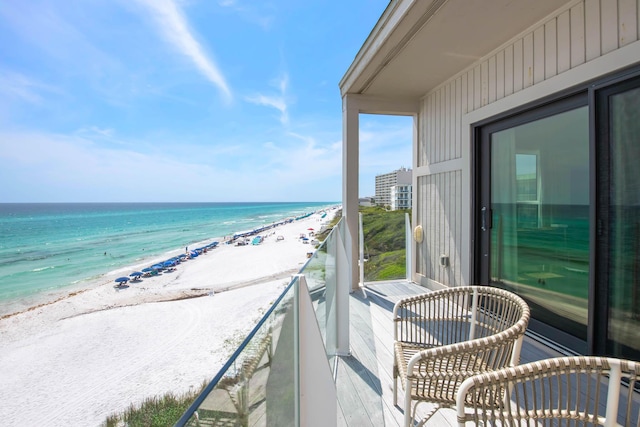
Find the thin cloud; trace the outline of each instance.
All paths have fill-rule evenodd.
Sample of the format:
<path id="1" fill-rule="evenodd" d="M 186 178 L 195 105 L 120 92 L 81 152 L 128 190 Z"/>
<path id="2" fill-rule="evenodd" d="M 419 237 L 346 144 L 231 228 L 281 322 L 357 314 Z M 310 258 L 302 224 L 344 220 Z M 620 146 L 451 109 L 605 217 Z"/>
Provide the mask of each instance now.
<path id="1" fill-rule="evenodd" d="M 247 4 L 241 4 L 240 1 L 234 0 L 219 0 L 217 4 L 221 7 L 231 9 L 243 19 L 249 22 L 257 24 L 263 29 L 268 31 L 272 26 L 275 19 L 273 15 L 273 6 L 270 2 L 265 5 L 255 2 L 250 2 Z"/>
<path id="2" fill-rule="evenodd" d="M 201 46 L 193 35 L 185 18 L 176 4 L 171 0 L 138 0 L 139 3 L 144 5 L 152 12 L 153 16 L 157 23 L 163 37 L 183 54 L 191 60 L 206 78 L 219 88 L 228 102 L 232 99 L 232 93 L 222 73 L 212 59 L 208 57 Z"/>
<path id="3" fill-rule="evenodd" d="M 15 98 L 27 103 L 41 105 L 43 100 L 40 94 L 43 91 L 51 93 L 52 92 L 59 92 L 56 88 L 36 81 L 22 74 L 17 73 L 5 70 L 0 70 L 0 94 L 3 94 L 8 97 Z"/>
<path id="4" fill-rule="evenodd" d="M 272 83 L 278 90 L 280 94 L 270 95 L 259 94 L 252 96 L 246 98 L 249 103 L 271 107 L 277 109 L 280 113 L 280 122 L 284 125 L 289 125 L 288 106 L 286 101 L 288 86 L 288 75 L 284 74 L 282 78 Z"/>

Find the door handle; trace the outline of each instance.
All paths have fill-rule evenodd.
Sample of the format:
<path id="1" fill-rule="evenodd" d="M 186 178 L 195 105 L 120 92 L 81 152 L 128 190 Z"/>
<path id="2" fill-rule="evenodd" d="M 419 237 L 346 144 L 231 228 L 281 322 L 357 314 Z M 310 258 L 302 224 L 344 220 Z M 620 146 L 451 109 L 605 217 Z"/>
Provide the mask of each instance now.
<path id="1" fill-rule="evenodd" d="M 487 207 L 482 207 L 481 210 L 481 230 L 484 231 L 482 232 L 487 231 L 487 217 L 486 219 L 487 211 Z"/>

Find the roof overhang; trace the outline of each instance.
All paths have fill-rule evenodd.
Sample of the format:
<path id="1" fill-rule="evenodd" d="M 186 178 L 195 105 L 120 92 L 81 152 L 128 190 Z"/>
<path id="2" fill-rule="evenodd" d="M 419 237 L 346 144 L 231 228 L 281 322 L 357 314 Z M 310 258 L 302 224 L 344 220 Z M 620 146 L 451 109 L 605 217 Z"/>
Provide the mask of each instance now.
<path id="1" fill-rule="evenodd" d="M 342 97 L 349 93 L 389 98 L 418 99 L 440 84 L 444 82 L 566 4 L 576 0 L 392 0 L 389 4 L 339 84 Z"/>

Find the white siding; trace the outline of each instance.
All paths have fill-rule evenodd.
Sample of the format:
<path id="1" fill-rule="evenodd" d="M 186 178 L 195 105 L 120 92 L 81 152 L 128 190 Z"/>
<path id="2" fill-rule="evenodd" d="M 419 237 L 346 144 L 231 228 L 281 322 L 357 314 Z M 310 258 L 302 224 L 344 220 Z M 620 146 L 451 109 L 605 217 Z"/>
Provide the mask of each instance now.
<path id="1" fill-rule="evenodd" d="M 464 285 L 460 261 L 464 226 L 469 220 L 460 214 L 463 204 L 468 204 L 470 200 L 463 200 L 461 162 L 451 162 L 470 150 L 470 141 L 464 140 L 463 115 L 558 76 L 570 70 L 624 46 L 638 41 L 640 30 L 640 0 L 583 0 L 558 10 L 557 14 L 536 25 L 526 32 L 507 42 L 502 47 L 425 96 L 421 104 L 420 117 L 421 129 L 418 139 L 416 166 L 417 181 L 415 213 L 416 223 L 424 225 L 425 237 L 417 252 L 417 276 L 425 282 L 433 281 L 447 286 Z M 451 268 L 439 267 L 440 254 L 450 255 Z"/>

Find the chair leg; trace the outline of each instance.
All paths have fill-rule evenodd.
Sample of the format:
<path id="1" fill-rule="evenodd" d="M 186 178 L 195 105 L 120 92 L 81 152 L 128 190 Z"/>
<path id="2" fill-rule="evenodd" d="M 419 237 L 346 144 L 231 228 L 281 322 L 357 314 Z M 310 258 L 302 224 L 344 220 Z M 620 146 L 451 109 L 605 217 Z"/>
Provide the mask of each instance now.
<path id="1" fill-rule="evenodd" d="M 404 427 L 412 427 L 414 415 L 412 410 L 411 399 L 411 385 L 408 379 L 405 385 L 404 408 Z"/>
<path id="2" fill-rule="evenodd" d="M 394 361 L 393 372 L 393 404 L 397 406 L 397 390 L 398 384 L 397 386 L 398 381 L 398 377 L 397 368 L 395 363 Z"/>

